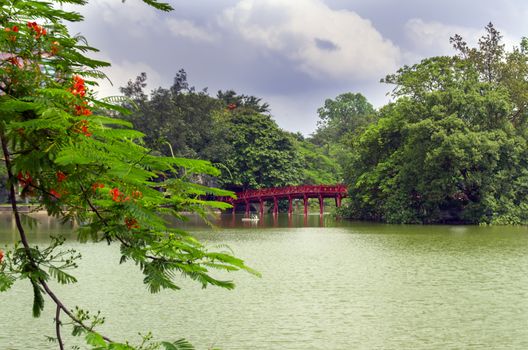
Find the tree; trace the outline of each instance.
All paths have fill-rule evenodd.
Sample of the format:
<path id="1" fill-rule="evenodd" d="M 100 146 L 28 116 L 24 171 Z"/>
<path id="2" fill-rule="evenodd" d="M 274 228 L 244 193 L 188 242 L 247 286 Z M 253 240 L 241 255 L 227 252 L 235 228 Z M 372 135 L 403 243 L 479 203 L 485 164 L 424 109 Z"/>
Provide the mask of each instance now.
<path id="1" fill-rule="evenodd" d="M 364 127 L 373 122 L 375 118 L 375 111 L 373 107 L 361 93 L 345 93 L 338 96 L 334 99 L 326 99 L 323 107 L 318 109 L 318 113 L 321 120 L 318 123 L 318 128 L 313 139 L 320 139 L 325 143 L 334 142 L 342 139 L 345 135 L 350 136 L 361 132 Z"/>
<path id="2" fill-rule="evenodd" d="M 322 148 L 303 138 L 296 137 L 294 135 L 294 144 L 302 165 L 302 178 L 300 183 L 305 184 L 333 184 L 342 183 L 342 172 L 340 171 L 341 167 L 336 159 L 325 155 Z"/>
<path id="3" fill-rule="evenodd" d="M 108 101 L 124 101 L 117 98 L 96 100 L 90 89 L 101 74 L 97 69 L 109 64 L 83 56 L 85 52 L 95 51 L 79 37 L 71 37 L 63 22 L 83 20 L 80 14 L 59 9 L 62 1 L 53 2 L 12 0 L 1 2 L 0 41 L 2 56 L 0 62 L 0 140 L 8 179 L 7 186 L 20 240 L 15 246 L 0 252 L 0 292 L 8 289 L 18 280 L 27 279 L 31 284 L 34 295 L 33 315 L 39 317 L 46 297 L 56 306 L 56 341 L 60 349 L 64 349 L 61 316 L 71 319 L 74 335 L 84 335 L 88 345 L 97 349 L 136 349 L 127 343 L 116 342 L 100 334 L 93 328 L 103 321 L 99 316 L 90 317 L 83 309 L 71 310 L 51 288 L 49 282 L 54 280 L 61 284 L 74 283 L 77 279 L 68 271 L 75 267 L 78 254 L 61 248 L 64 238 L 51 236 L 51 246 L 43 248 L 31 245 L 26 234 L 27 225 L 32 219 L 20 213 L 17 198 L 32 196 L 47 213 L 62 220 L 75 220 L 81 224 L 77 233 L 81 241 L 92 240 L 120 244 L 122 262 L 133 261 L 145 276 L 144 281 L 151 292 L 179 288 L 174 276 L 178 272 L 202 284 L 233 288 L 233 282 L 216 279 L 209 269 L 251 271 L 243 262 L 227 253 L 211 251 L 184 232 L 168 227 L 163 215 L 180 216 L 181 211 L 204 213 L 207 207 L 226 208 L 223 203 L 202 201 L 200 197 L 206 194 L 231 195 L 225 191 L 210 189 L 188 182 L 186 175 L 195 173 L 220 174 L 209 162 L 172 157 L 158 157 L 139 143 L 143 134 L 132 129 L 129 122 L 107 116 L 112 111 L 127 112 L 123 108 L 113 105 Z M 189 344 L 184 341 L 153 343 L 148 345 L 145 338 L 140 349 L 162 347 L 166 349 L 189 348 Z M 166 11 L 170 6 L 153 0 L 143 1 Z M 85 4 L 83 0 L 69 0 L 77 4 Z"/>
<path id="4" fill-rule="evenodd" d="M 225 111 L 217 115 L 217 123 L 225 128 L 221 131 L 230 147 L 221 163 L 222 174 L 219 179 L 223 187 L 234 190 L 240 190 L 271 187 L 278 187 L 299 184 L 303 174 L 302 167 L 291 136 L 281 130 L 269 115 L 259 114 L 252 111 L 235 109 Z"/>
<path id="5" fill-rule="evenodd" d="M 217 94 L 217 98 L 225 104 L 225 106 L 231 109 L 237 108 L 239 109 L 244 109 L 258 113 L 269 113 L 269 104 L 265 102 L 262 102 L 262 99 L 254 96 L 244 95 L 239 95 L 233 90 L 220 91 Z"/>
<path id="6" fill-rule="evenodd" d="M 129 81 L 126 87 L 121 87 L 121 92 L 133 100 L 136 107 L 133 114 L 120 116 L 132 122 L 135 128 L 145 133 L 145 145 L 167 156 L 174 155 L 214 161 L 217 156 L 216 150 L 222 148 L 223 138 L 214 138 L 214 127 L 213 114 L 223 108 L 222 103 L 216 99 L 211 97 L 207 93 L 207 88 L 197 93 L 194 87 L 189 85 L 186 72 L 182 69 L 176 74 L 173 85 L 168 89 L 160 87 L 153 90 L 149 97 L 143 90 L 146 85 L 146 73 L 141 73 L 134 82 Z"/>
<path id="7" fill-rule="evenodd" d="M 451 39 L 460 55 L 449 57 L 432 57 L 412 66 L 404 66 L 395 74 L 388 76 L 382 81 L 396 85 L 393 93 L 397 100 L 381 109 L 379 120 L 368 128 L 353 144 L 351 160 L 345 171 L 350 190 L 351 204 L 348 215 L 357 218 L 402 223 L 433 223 L 437 222 L 517 224 L 527 222 L 528 194 L 526 187 L 528 158 L 525 119 L 524 114 L 526 77 L 520 74 L 527 69 L 525 52 L 518 48 L 511 53 L 505 53 L 498 32 L 489 24 L 486 35 L 479 41 L 479 48 L 468 48 L 459 35 Z M 515 83 L 513 77 L 520 80 Z"/>
<path id="8" fill-rule="evenodd" d="M 318 146 L 322 153 L 322 155 L 334 160 L 336 176 L 341 179 L 343 175 L 342 164 L 349 163 L 349 148 L 352 143 L 365 129 L 369 125 L 375 121 L 377 117 L 376 112 L 373 107 L 364 96 L 359 93 L 345 93 L 337 96 L 335 99 L 326 99 L 323 107 L 318 108 L 319 119 L 317 131 L 309 139 L 311 143 Z"/>

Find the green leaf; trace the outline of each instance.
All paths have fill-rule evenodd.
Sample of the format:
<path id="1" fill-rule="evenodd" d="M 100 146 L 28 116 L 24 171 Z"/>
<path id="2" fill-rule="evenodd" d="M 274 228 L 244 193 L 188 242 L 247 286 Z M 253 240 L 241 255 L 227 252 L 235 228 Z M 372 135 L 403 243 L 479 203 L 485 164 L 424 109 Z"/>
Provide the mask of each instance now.
<path id="1" fill-rule="evenodd" d="M 50 266 L 49 268 L 49 272 L 51 276 L 55 277 L 59 283 L 63 284 L 76 283 L 77 279 L 73 276 L 54 266 Z"/>
<path id="2" fill-rule="evenodd" d="M 33 317 L 37 318 L 40 317 L 41 313 L 44 308 L 44 301 L 41 289 L 40 288 L 37 284 L 37 283 L 32 280 L 31 281 L 31 285 L 32 283 L 34 295 L 32 313 L 33 311 Z"/>
<path id="3" fill-rule="evenodd" d="M 189 342 L 186 340 L 182 338 L 172 343 L 166 342 L 165 341 L 160 343 L 164 348 L 166 350 L 195 350 L 194 346 Z"/>
<path id="4" fill-rule="evenodd" d="M 94 332 L 88 332 L 85 337 L 87 344 L 96 347 L 103 347 L 103 349 L 107 349 L 107 344 L 103 337 L 99 334 Z"/>
<path id="5" fill-rule="evenodd" d="M 145 3 L 159 10 L 161 10 L 167 12 L 172 11 L 173 9 L 173 7 L 167 3 L 160 2 L 156 0 L 141 0 Z"/>
<path id="6" fill-rule="evenodd" d="M 4 292 L 11 288 L 14 283 L 16 279 L 12 276 L 8 275 L 3 272 L 0 272 L 0 292 Z"/>

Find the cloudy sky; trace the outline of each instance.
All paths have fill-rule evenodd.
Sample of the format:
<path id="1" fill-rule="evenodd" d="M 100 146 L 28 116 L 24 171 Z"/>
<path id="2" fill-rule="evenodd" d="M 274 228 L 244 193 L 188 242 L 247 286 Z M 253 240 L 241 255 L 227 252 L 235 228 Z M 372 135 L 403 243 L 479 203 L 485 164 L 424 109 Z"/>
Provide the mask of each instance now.
<path id="1" fill-rule="evenodd" d="M 100 97 L 118 94 L 118 88 L 141 72 L 148 73 L 148 91 L 159 86 L 169 87 L 177 71 L 182 68 L 186 70 L 189 82 L 200 90 L 206 86 L 213 95 L 219 90 L 233 89 L 239 93 L 258 96 L 271 105 L 272 114 L 282 128 L 308 135 L 315 130 L 318 118 L 316 109 L 324 104 L 324 100 L 346 92 L 361 92 L 378 108 L 388 101 L 387 93 L 392 87 L 378 83 L 380 79 L 402 65 L 416 63 L 422 58 L 434 55 L 453 54 L 448 38 L 457 32 L 473 45 L 483 32 L 484 26 L 491 21 L 503 33 L 507 49 L 519 43 L 521 38 L 528 35 L 528 1 L 522 0 L 255 0 L 166 0 L 176 9 L 169 13 L 161 13 L 136 0 L 90 0 L 88 7 L 77 8 L 85 17 L 85 22 L 70 26 L 72 33 L 82 33 L 91 45 L 101 50 L 97 57 L 111 62 L 113 67 L 105 71 L 114 85 L 102 83 Z"/>

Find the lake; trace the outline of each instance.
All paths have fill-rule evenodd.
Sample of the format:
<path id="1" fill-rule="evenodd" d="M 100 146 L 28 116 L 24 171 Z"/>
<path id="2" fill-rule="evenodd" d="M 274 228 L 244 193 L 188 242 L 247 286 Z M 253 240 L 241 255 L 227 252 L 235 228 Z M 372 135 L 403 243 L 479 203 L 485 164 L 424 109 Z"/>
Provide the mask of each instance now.
<path id="1" fill-rule="evenodd" d="M 386 225 L 332 220 L 328 217 L 294 215 L 289 219 L 281 214 L 276 221 L 270 215 L 257 224 L 242 223 L 239 216 L 227 215 L 218 220 L 216 229 L 205 227 L 194 217 L 184 226 L 211 246 L 227 244 L 252 267 L 263 273 L 261 279 L 240 271 L 226 276 L 236 281 L 238 287 L 232 291 L 209 287 L 203 291 L 199 285 L 186 280 L 181 281 L 182 291 L 150 294 L 142 283 L 142 277 L 133 264 L 118 265 L 119 256 L 118 247 L 99 243 L 80 244 L 71 238 L 65 245 L 82 252 L 83 260 L 75 273 L 80 281 L 75 285 L 57 288 L 57 292 L 72 308 L 75 304 L 93 311 L 101 310 L 107 321 L 100 331 L 117 340 L 138 340 L 137 333 L 152 330 L 157 339 L 187 338 L 199 349 L 348 349 L 528 349 L 528 227 L 428 226 Z M 44 315 L 37 320 L 31 317 L 31 290 L 26 283 L 18 282 L 10 291 L 0 294 L 0 349 L 57 349 L 43 335 L 54 335 L 53 320 L 54 309 L 48 301 Z M 50 232 L 61 232 L 71 236 L 71 225 L 62 226 L 44 216 L 39 216 L 39 227 L 31 233 L 31 240 L 43 246 Z M 0 213 L 0 246 L 11 242 L 17 237 L 9 215 Z"/>

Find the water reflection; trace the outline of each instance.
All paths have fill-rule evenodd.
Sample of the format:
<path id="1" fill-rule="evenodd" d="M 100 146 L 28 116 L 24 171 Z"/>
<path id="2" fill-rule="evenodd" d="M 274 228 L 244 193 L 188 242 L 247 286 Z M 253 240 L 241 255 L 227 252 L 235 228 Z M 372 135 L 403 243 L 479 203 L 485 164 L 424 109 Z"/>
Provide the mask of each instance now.
<path id="1" fill-rule="evenodd" d="M 75 223 L 71 222 L 62 223 L 55 218 L 49 216 L 44 212 L 34 213 L 22 214 L 21 219 L 27 235 L 29 239 L 32 243 L 45 242 L 49 242 L 49 235 L 64 235 L 69 238 L 73 238 L 74 229 L 78 227 Z M 0 212 L 0 243 L 13 243 L 19 240 L 19 236 L 13 215 L 9 212 Z"/>
<path id="2" fill-rule="evenodd" d="M 221 228 L 258 228 L 262 229 L 267 228 L 325 227 L 340 227 L 350 225 L 349 221 L 335 219 L 332 215 L 328 214 L 324 215 L 312 214 L 306 216 L 302 214 L 295 214 L 289 215 L 285 213 L 277 215 L 272 214 L 260 216 L 258 221 L 246 221 L 242 220 L 246 216 L 243 214 L 226 214 L 210 215 L 208 218 L 212 225 Z M 172 225 L 180 226 L 184 228 L 203 228 L 207 226 L 199 217 L 193 216 L 189 216 L 185 222 L 172 221 Z"/>

